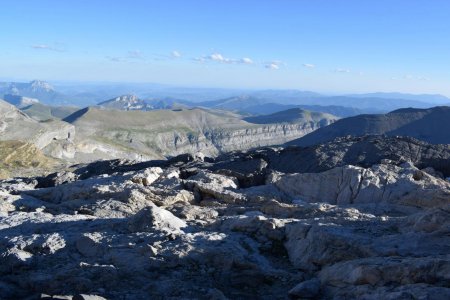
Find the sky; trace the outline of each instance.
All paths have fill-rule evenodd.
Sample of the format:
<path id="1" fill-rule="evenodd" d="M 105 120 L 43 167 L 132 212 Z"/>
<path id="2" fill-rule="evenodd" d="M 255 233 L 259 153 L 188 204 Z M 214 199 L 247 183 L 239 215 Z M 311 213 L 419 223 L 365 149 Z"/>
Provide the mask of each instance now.
<path id="1" fill-rule="evenodd" d="M 206 1 L 186 0 L 145 0 L 111 1 L 95 0 L 61 1 L 54 0 L 0 0 L 0 80 L 31 80 L 99 82 L 149 82 L 182 86 L 265 89 L 272 88 L 310 90 L 326 93 L 358 93 L 375 91 L 442 94 L 450 97 L 450 1 L 446 0 L 249 0 Z"/>

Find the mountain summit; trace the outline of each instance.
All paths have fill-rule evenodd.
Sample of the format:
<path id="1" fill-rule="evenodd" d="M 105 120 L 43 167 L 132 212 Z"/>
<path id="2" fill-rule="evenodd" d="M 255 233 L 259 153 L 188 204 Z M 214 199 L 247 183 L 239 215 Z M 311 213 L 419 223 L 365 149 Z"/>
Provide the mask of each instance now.
<path id="1" fill-rule="evenodd" d="M 39 80 L 35 80 L 27 83 L 21 82 L 0 82 L 0 98 L 8 98 L 4 95 L 9 95 L 18 96 L 36 99 L 43 103 L 52 105 L 65 103 L 70 102 L 71 98 L 58 92 L 57 92 L 51 84 L 47 82 Z"/>
<path id="2" fill-rule="evenodd" d="M 54 87 L 49 83 L 44 81 L 38 80 L 34 80 L 30 82 L 29 85 L 28 89 L 32 92 L 48 92 L 55 91 Z"/>
<path id="3" fill-rule="evenodd" d="M 129 95 L 124 95 L 105 101 L 98 104 L 100 106 L 104 108 L 120 110 L 150 110 L 153 108 L 143 100 L 139 99 L 136 95 L 128 94 Z"/>

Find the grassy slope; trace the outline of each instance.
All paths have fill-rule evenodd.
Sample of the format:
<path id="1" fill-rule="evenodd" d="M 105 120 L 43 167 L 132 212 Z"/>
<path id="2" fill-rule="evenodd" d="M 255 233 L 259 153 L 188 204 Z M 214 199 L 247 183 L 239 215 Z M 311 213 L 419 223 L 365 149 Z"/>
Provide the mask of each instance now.
<path id="1" fill-rule="evenodd" d="M 83 109 L 64 119 L 66 121 L 76 126 L 77 130 L 76 140 L 80 142 L 89 141 L 109 146 L 120 151 L 131 153 L 140 153 L 155 157 L 160 157 L 161 153 L 165 153 L 167 148 L 172 148 L 177 136 L 182 136 L 184 140 L 190 137 L 194 139 L 203 133 L 220 130 L 253 128 L 261 125 L 247 123 L 239 118 L 240 116 L 230 112 L 214 111 L 198 108 L 194 109 L 172 110 L 137 111 L 128 111 L 108 110 L 91 107 Z"/>
<path id="2" fill-rule="evenodd" d="M 18 175 L 30 173 L 30 174 L 34 171 L 41 174 L 41 171 L 49 170 L 56 164 L 56 160 L 47 157 L 37 148 L 32 144 L 19 141 L 0 141 L 0 177 L 6 178 L 12 175 Z"/>
<path id="3" fill-rule="evenodd" d="M 51 119 L 62 119 L 73 113 L 79 109 L 75 107 L 63 106 L 53 107 L 49 106 L 39 103 L 25 107 L 21 110 L 34 119 L 41 121 Z"/>
<path id="4" fill-rule="evenodd" d="M 288 123 L 311 122 L 319 122 L 324 119 L 329 120 L 337 120 L 338 118 L 330 114 L 318 112 L 313 112 L 305 110 L 298 108 L 294 108 L 279 112 L 268 115 L 249 117 L 245 118 L 246 121 L 258 124 L 283 123 Z"/>

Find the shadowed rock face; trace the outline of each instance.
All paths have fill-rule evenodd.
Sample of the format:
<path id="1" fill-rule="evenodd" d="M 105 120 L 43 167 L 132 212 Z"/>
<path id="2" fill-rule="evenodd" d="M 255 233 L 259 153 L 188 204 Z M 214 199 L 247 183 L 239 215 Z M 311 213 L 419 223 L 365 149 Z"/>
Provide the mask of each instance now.
<path id="1" fill-rule="evenodd" d="M 351 137 L 347 137 L 337 138 L 330 142 L 314 146 L 306 147 L 271 148 L 263 149 L 254 152 L 246 153 L 240 153 L 238 152 L 221 156 L 215 160 L 219 163 L 226 163 L 230 160 L 237 161 L 245 161 L 255 158 L 262 158 L 267 161 L 270 169 L 286 173 L 322 172 L 338 166 L 351 165 L 366 167 L 381 163 L 383 159 L 391 160 L 393 164 L 399 164 L 410 161 L 420 168 L 432 167 L 446 176 L 450 176 L 450 145 L 432 145 L 413 138 L 405 137 L 398 137 L 378 136 Z M 236 161 L 233 165 L 239 165 Z"/>
<path id="2" fill-rule="evenodd" d="M 386 114 L 360 115 L 342 119 L 329 126 L 320 129 L 296 140 L 290 142 L 291 145 L 306 146 L 328 142 L 338 137 L 343 137 L 348 135 L 359 136 L 370 134 L 384 134 L 390 136 L 408 136 L 416 138 L 429 143 L 438 144 L 450 144 L 450 136 L 445 129 L 450 128 L 450 107 L 445 106 L 423 109 L 419 109 L 409 108 L 396 110 Z"/>
<path id="3" fill-rule="evenodd" d="M 14 299 L 47 295 L 64 295 L 75 300 L 90 297 L 145 299 L 178 298 L 203 299 L 284 299 L 301 297 L 323 299 L 386 299 L 409 298 L 448 299 L 450 295 L 450 237 L 450 183 L 446 180 L 450 150 L 446 145 L 432 145 L 409 138 L 367 136 L 359 138 L 341 138 L 333 142 L 312 147 L 268 148 L 243 153 L 235 152 L 212 159 L 199 155 L 182 155 L 166 161 L 131 162 L 124 160 L 103 161 L 75 167 L 46 177 L 0 181 L 0 299 Z"/>

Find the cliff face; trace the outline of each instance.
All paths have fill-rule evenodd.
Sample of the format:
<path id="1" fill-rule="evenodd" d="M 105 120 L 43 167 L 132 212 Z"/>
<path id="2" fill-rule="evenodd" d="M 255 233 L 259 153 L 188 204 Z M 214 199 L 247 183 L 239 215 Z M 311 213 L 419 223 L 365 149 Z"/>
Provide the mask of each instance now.
<path id="1" fill-rule="evenodd" d="M 337 118 L 330 115 L 316 115 L 298 119 L 289 123 L 280 121 L 276 123 L 252 123 L 242 120 L 235 115 L 226 113 L 222 114 L 200 109 L 173 111 L 168 110 L 147 112 L 129 111 L 107 111 L 91 108 L 67 118 L 77 129 L 76 148 L 76 159 L 81 161 L 99 159 L 107 157 L 138 158 L 162 158 L 179 154 L 201 152 L 209 156 L 215 156 L 222 153 L 234 150 L 246 150 L 257 147 L 282 144 L 303 136 L 321 127 L 333 123 Z"/>
<path id="2" fill-rule="evenodd" d="M 282 144 L 293 139 L 303 136 L 321 127 L 321 125 L 316 123 L 284 124 L 281 123 L 277 124 L 271 124 L 259 125 L 251 128 L 231 130 L 223 130 L 219 129 L 204 133 L 206 139 L 220 152 L 226 152 L 236 150 L 246 150 L 248 149 L 262 146 Z"/>
<path id="3" fill-rule="evenodd" d="M 50 146 L 51 147 L 56 141 L 65 140 L 70 136 L 73 137 L 75 134 L 75 127 L 72 125 L 65 122 L 57 121 L 39 122 L 32 119 L 12 105 L 0 99 L 0 140 L 5 141 L 10 140 L 21 141 L 33 144 L 39 149 L 43 149 Z"/>
<path id="4" fill-rule="evenodd" d="M 126 129 L 120 129 L 102 132 L 97 132 L 96 135 L 79 141 L 76 145 L 77 148 L 76 153 L 77 158 L 87 157 L 86 154 L 93 154 L 97 153 L 96 158 L 101 153 L 110 157 L 135 158 L 140 158 L 142 156 L 146 158 L 161 158 L 186 153 L 192 153 L 201 152 L 209 156 L 215 156 L 225 152 L 237 150 L 246 150 L 262 146 L 279 145 L 303 136 L 319 128 L 319 124 L 311 123 L 306 124 L 274 124 L 253 126 L 249 128 L 233 129 L 227 129 L 215 128 L 209 130 L 196 132 L 186 131 L 154 132 L 132 132 Z"/>

